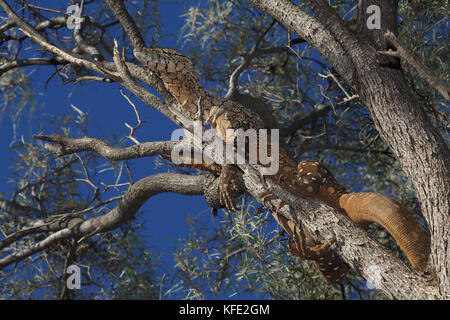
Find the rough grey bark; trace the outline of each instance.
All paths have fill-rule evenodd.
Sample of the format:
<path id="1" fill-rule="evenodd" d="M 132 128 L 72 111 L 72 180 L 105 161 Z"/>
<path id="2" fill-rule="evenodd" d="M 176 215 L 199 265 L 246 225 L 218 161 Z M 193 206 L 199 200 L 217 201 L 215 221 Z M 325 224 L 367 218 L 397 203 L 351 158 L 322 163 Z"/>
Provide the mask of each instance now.
<path id="1" fill-rule="evenodd" d="M 393 299 L 445 299 L 439 292 L 438 288 L 430 277 L 426 277 L 407 266 L 390 251 L 369 237 L 366 231 L 356 225 L 344 214 L 338 210 L 314 199 L 299 199 L 280 188 L 275 184 L 268 181 L 271 191 L 291 207 L 293 212 L 286 206 L 279 211 L 285 218 L 294 220 L 297 226 L 303 226 L 322 243 L 335 236 L 337 240 L 332 248 L 356 271 L 371 283 L 374 287 Z M 244 166 L 245 173 L 243 179 L 247 191 L 258 200 L 258 194 L 263 191 L 258 175 L 248 166 Z M 279 199 L 265 204 L 272 212 L 276 211 Z"/>
<path id="2" fill-rule="evenodd" d="M 266 182 L 271 192 L 290 206 L 292 211 L 284 207 L 278 212 L 287 220 L 292 220 L 296 222 L 297 227 L 304 227 L 312 233 L 318 242 L 325 242 L 333 236 L 337 238 L 337 242 L 332 248 L 338 252 L 350 266 L 372 283 L 374 287 L 382 291 L 388 296 L 394 299 L 426 299 L 443 298 L 439 294 L 436 287 L 432 285 L 429 278 L 411 269 L 391 252 L 369 237 L 367 233 L 350 221 L 348 217 L 340 211 L 313 199 L 299 199 L 270 181 Z M 119 206 L 106 216 L 99 217 L 94 220 L 83 223 L 80 228 L 81 234 L 89 234 L 93 225 L 102 227 L 95 232 L 112 229 L 122 224 L 148 199 L 148 195 L 154 192 L 174 188 L 169 186 L 180 184 L 175 180 L 169 178 L 164 186 L 154 181 L 157 177 L 142 180 L 128 190 L 126 198 L 122 200 Z M 48 136 L 44 139 L 60 145 L 60 149 L 70 152 L 93 151 L 110 158 L 115 158 L 125 155 L 133 158 L 139 155 L 146 156 L 172 148 L 174 144 L 169 142 L 163 149 L 159 149 L 164 142 L 145 143 L 147 152 L 143 153 L 137 152 L 136 148 L 112 148 L 96 139 L 88 138 L 73 139 L 60 136 Z M 241 190 L 260 200 L 259 196 L 266 187 L 262 184 L 259 173 L 249 165 L 239 165 L 245 174 L 238 173 L 237 179 Z M 203 193 L 214 209 L 222 206 L 212 204 L 218 200 L 217 181 L 208 181 L 204 178 L 198 183 L 203 185 Z M 182 143 L 188 146 L 199 148 L 207 147 L 199 144 L 188 132 Z M 273 212 L 277 209 L 278 199 L 264 204 Z M 190 186 L 185 186 L 187 192 L 196 190 Z M 213 150 L 212 157 L 217 154 Z M 176 189 L 180 193 L 183 189 Z"/>
<path id="3" fill-rule="evenodd" d="M 360 40 L 367 39 L 371 43 L 379 48 L 386 48 L 388 44 L 384 36 L 383 30 L 389 30 L 396 34 L 398 29 L 397 22 L 398 1 L 386 0 L 359 0 L 358 2 L 357 34 Z M 380 9 L 381 18 L 380 20 L 381 28 L 379 29 L 367 29 L 367 22 L 373 13 L 367 13 L 367 7 L 375 5 Z"/>
<path id="4" fill-rule="evenodd" d="M 424 112 L 415 102 L 401 72 L 380 66 L 376 47 L 369 42 L 360 40 L 323 1 L 307 1 L 317 18 L 312 17 L 287 0 L 269 0 L 263 1 L 249 0 L 249 2 L 270 14 L 287 28 L 315 47 L 334 67 L 360 97 L 369 109 L 380 133 L 396 155 L 413 185 L 422 207 L 422 212 L 427 220 L 431 234 L 431 266 L 435 269 L 439 282 L 437 286 L 424 276 L 411 270 L 391 253 L 375 242 L 337 210 L 313 200 L 299 200 L 282 190 L 278 190 L 278 195 L 295 209 L 295 214 L 285 208 L 281 209 L 282 214 L 294 220 L 300 228 L 302 224 L 321 241 L 327 240 L 334 234 L 337 238 L 336 250 L 346 262 L 372 282 L 374 286 L 393 298 L 413 298 L 428 299 L 449 297 L 449 251 L 448 238 L 450 222 L 448 218 L 450 195 L 449 152 L 443 140 L 429 122 Z M 115 64 L 105 62 L 93 63 L 55 46 L 11 11 L 4 0 L 0 0 L 0 4 L 10 16 L 10 24 L 19 26 L 24 34 L 63 61 L 73 63 L 107 76 L 122 84 L 149 105 L 155 104 L 161 112 L 174 119 L 167 107 L 172 100 L 162 88 L 160 93 L 166 100 L 166 105 L 145 91 L 130 79 L 130 75 L 157 88 L 158 79 L 151 75 L 146 75 L 130 64 L 119 61 L 115 55 Z M 21 254 L 29 255 L 63 238 L 85 236 L 115 228 L 128 219 L 155 190 L 149 191 L 144 187 L 153 177 L 148 177 L 132 186 L 117 208 L 105 215 L 78 224 L 76 228 L 64 228 Z M 184 179 L 163 180 L 152 181 L 158 190 L 179 187 L 181 192 L 202 192 L 203 178 L 192 177 L 197 183 Z M 247 167 L 241 166 L 245 173 L 243 182 L 248 193 L 257 198 L 263 187 L 260 178 Z M 123 27 L 133 37 L 136 27 L 125 21 Z M 21 256 L 9 257 L 9 264 L 20 260 Z M 371 266 L 378 266 L 375 278 Z M 137 46 L 140 41 L 138 35 L 134 37 Z M 125 20 L 130 19 L 129 15 L 120 15 Z M 273 210 L 277 200 L 268 206 Z M 5 264 L 5 260 L 0 260 L 0 266 Z M 110 1 L 112 6 L 120 2 Z M 100 152 L 92 147 L 91 151 Z M 271 188 L 277 191 L 277 186 Z"/>
<path id="5" fill-rule="evenodd" d="M 345 79 L 369 110 L 380 135 L 392 150 L 413 186 L 421 205 L 421 211 L 427 222 L 431 240 L 430 255 L 430 269 L 437 275 L 439 292 L 444 296 L 450 296 L 450 246 L 449 242 L 450 226 L 450 153 L 444 140 L 430 122 L 421 106 L 417 104 L 401 70 L 382 66 L 377 51 L 377 45 L 369 41 L 361 41 L 357 35 L 349 29 L 336 13 L 324 0 L 304 1 L 316 15 L 316 19 L 306 13 L 297 6 L 286 0 L 247 0 L 252 4 L 271 15 L 290 31 L 295 33 L 310 43 L 324 58 L 330 62 L 338 73 Z M 380 5 L 392 7 L 385 11 L 388 15 L 394 12 L 395 1 L 381 1 Z M 362 1 L 359 10 L 364 10 L 368 2 Z M 373 39 L 380 38 L 375 34 Z M 387 24 L 381 26 L 386 28 Z"/>

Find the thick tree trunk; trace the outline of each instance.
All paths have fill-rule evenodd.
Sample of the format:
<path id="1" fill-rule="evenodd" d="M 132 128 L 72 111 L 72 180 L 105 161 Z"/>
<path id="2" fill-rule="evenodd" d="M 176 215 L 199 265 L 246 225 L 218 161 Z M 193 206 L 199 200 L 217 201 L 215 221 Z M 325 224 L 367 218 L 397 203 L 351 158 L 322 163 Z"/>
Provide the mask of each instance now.
<path id="1" fill-rule="evenodd" d="M 296 222 L 297 227 L 305 226 L 320 242 L 336 235 L 337 241 L 334 247 L 345 261 L 391 298 L 410 299 L 450 298 L 450 247 L 449 243 L 450 219 L 450 154 L 445 142 L 429 121 L 421 107 L 416 102 L 400 70 L 391 68 L 384 63 L 388 58 L 379 56 L 376 51 L 386 45 L 380 32 L 395 25 L 396 1 L 377 0 L 371 1 L 383 7 L 382 14 L 388 19 L 381 24 L 383 30 L 374 32 L 364 31 L 364 13 L 359 15 L 359 35 L 352 32 L 324 0 L 304 0 L 314 13 L 315 19 L 288 0 L 247 0 L 252 4 L 270 14 L 288 29 L 307 41 L 322 54 L 348 83 L 370 111 L 378 131 L 397 157 L 411 182 L 421 203 L 422 212 L 428 223 L 431 242 L 431 269 L 436 272 L 438 284 L 434 284 L 421 274 L 412 271 L 390 252 L 374 241 L 364 232 L 338 211 L 314 200 L 300 200 L 272 185 L 278 196 L 296 210 L 292 214 L 286 207 L 279 210 L 283 216 Z M 115 228 L 131 217 L 148 197 L 162 190 L 196 194 L 203 193 L 202 178 L 183 178 L 175 175 L 167 176 L 161 175 L 144 179 L 134 185 L 116 208 L 107 214 L 81 223 L 77 229 L 64 229 L 25 251 L 23 257 L 27 256 L 60 239 L 76 236 L 84 236 Z M 57 55 L 64 60 L 103 74 L 104 70 L 97 64 L 76 56 L 55 46 L 29 25 L 23 22 L 7 5 L 4 1 L 0 0 L 0 4 L 8 14 L 12 22 L 18 25 L 25 34 L 48 51 Z M 108 72 L 104 75 L 114 78 L 147 103 L 160 106 L 159 110 L 170 118 L 171 113 L 160 101 L 132 82 L 128 74 L 120 78 L 120 72 L 113 73 Z M 245 190 L 257 199 L 263 188 L 259 174 L 253 174 L 250 167 L 243 165 Z M 143 46 L 143 41 L 133 24 L 121 21 L 124 28 L 131 30 L 134 47 Z M 111 5 L 118 4 L 120 20 L 131 20 L 130 16 L 124 13 L 124 8 L 120 1 L 108 1 Z M 360 1 L 360 11 L 369 5 L 369 1 Z M 268 205 L 273 211 L 278 203 L 274 200 Z M 146 81 L 141 73 L 142 81 L 154 85 L 155 79 Z M 116 58 L 117 71 L 124 66 Z"/>
<path id="2" fill-rule="evenodd" d="M 427 222 L 430 235 L 430 271 L 435 272 L 439 283 L 438 288 L 443 296 L 450 296 L 450 246 L 449 242 L 450 226 L 450 153 L 444 140 L 431 124 L 422 108 L 417 103 L 409 88 L 401 70 L 380 65 L 380 58 L 376 51 L 380 45 L 384 44 L 379 35 L 383 30 L 378 31 L 371 37 L 375 42 L 366 39 L 362 41 L 345 24 L 326 2 L 321 0 L 311 0 L 305 1 L 317 17 L 317 21 L 288 0 L 248 0 L 252 4 L 271 15 L 287 28 L 307 41 L 320 52 L 324 59 L 328 60 L 342 77 L 346 80 L 370 111 L 375 124 L 381 136 L 391 149 L 401 164 L 403 169 L 413 186 L 421 205 L 421 210 Z M 385 18 L 391 17 L 381 28 L 392 26 L 392 13 L 396 7 L 396 1 L 377 1 L 384 8 Z M 369 3 L 361 0 L 359 10 L 364 10 Z M 363 21 L 360 21 L 360 32 L 363 27 Z"/>
<path id="3" fill-rule="evenodd" d="M 297 227 L 303 226 L 322 243 L 335 236 L 337 240 L 332 248 L 356 271 L 366 279 L 376 288 L 392 299 L 444 299 L 430 279 L 411 269 L 390 251 L 369 237 L 366 231 L 356 225 L 344 214 L 337 209 L 331 207 L 317 200 L 311 199 L 299 199 L 295 196 L 283 190 L 274 183 L 267 181 L 272 191 L 293 209 L 292 213 L 287 206 L 280 209 L 279 213 L 287 219 L 295 221 Z M 245 172 L 243 179 L 247 192 L 257 199 L 259 194 L 263 191 L 258 173 L 254 173 L 247 164 L 241 167 Z M 274 200 L 265 205 L 273 212 L 277 211 L 278 200 Z"/>

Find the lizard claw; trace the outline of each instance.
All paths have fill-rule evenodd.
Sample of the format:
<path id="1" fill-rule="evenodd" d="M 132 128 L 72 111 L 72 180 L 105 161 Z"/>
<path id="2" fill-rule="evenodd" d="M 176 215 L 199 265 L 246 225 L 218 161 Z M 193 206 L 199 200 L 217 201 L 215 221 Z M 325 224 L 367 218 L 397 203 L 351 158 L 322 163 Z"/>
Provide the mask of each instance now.
<path id="1" fill-rule="evenodd" d="M 265 204 L 267 201 L 271 201 L 277 199 L 277 197 L 272 194 L 267 190 L 265 190 L 259 194 L 258 195 L 259 200 Z"/>
<path id="2" fill-rule="evenodd" d="M 235 184 L 235 181 L 234 177 L 236 173 L 236 168 L 231 165 L 225 165 L 222 169 L 219 179 L 218 186 L 220 203 L 230 210 L 236 210 L 237 208 L 234 200 L 234 196 L 232 188 L 233 184 Z"/>
<path id="3" fill-rule="evenodd" d="M 303 230 L 296 231 L 295 227 L 293 237 L 289 239 L 289 249 L 293 255 L 302 258 L 315 261 L 320 271 L 325 278 L 325 281 L 329 284 L 333 284 L 341 280 L 345 276 L 348 271 L 348 266 L 343 263 L 340 259 L 330 248 L 336 241 L 336 237 L 331 238 L 330 240 L 323 244 L 317 244 L 309 248 L 306 243 L 306 236 Z"/>
<path id="4" fill-rule="evenodd" d="M 331 238 L 330 240 L 323 244 L 317 244 L 312 247 L 308 247 L 306 243 L 306 236 L 303 230 L 301 229 L 296 233 L 297 228 L 294 229 L 293 239 L 289 239 L 289 248 L 293 255 L 305 258 L 305 259 L 318 261 L 322 257 L 329 254 L 330 250 L 329 248 L 336 242 L 336 237 Z"/>
<path id="5" fill-rule="evenodd" d="M 221 184 L 219 181 L 218 190 L 219 188 L 219 193 L 220 203 L 225 206 L 228 210 L 236 210 L 237 208 L 234 200 L 232 196 L 231 197 L 232 192 L 229 184 L 223 183 L 225 184 Z"/>

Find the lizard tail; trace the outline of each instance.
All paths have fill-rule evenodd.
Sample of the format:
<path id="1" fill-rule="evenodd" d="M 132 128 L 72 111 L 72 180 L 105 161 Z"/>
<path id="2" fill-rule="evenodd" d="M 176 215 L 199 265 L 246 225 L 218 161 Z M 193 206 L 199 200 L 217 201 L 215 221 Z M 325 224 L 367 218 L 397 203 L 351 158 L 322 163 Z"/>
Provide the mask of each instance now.
<path id="1" fill-rule="evenodd" d="M 353 221 L 366 228 L 373 222 L 377 223 L 387 230 L 399 245 L 411 263 L 414 268 L 420 271 L 425 271 L 427 264 L 427 237 L 425 232 L 421 227 L 413 215 L 404 207 L 396 201 L 377 193 L 345 193 L 339 199 L 339 205 Z"/>

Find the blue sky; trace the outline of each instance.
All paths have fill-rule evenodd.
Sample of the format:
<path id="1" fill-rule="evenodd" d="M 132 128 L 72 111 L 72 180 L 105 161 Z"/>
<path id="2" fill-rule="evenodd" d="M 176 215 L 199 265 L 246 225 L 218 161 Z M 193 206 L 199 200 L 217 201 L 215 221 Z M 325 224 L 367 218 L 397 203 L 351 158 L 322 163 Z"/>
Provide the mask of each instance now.
<path id="1" fill-rule="evenodd" d="M 54 77 L 50 82 L 47 89 L 44 88 L 45 82 L 54 71 L 53 67 L 43 67 L 33 73 L 34 82 L 33 86 L 40 94 L 36 99 L 47 119 L 55 119 L 67 113 L 73 113 L 71 104 L 89 115 L 88 135 L 100 139 L 107 137 L 114 133 L 117 137 L 123 137 L 129 134 L 129 129 L 125 126 L 125 122 L 132 125 L 136 124 L 136 117 L 131 107 L 121 94 L 118 85 L 92 82 L 74 89 L 72 84 L 63 85 L 58 77 Z M 200 216 L 208 223 L 213 223 L 207 204 L 202 196 L 186 196 L 174 194 L 160 194 L 150 199 L 141 209 L 146 214 L 142 217 L 146 220 L 144 237 L 159 251 L 174 251 L 176 238 L 188 238 L 188 226 L 185 220 L 188 215 L 197 215 L 202 212 L 207 213 Z M 134 98 L 142 120 L 147 120 L 146 124 L 136 132 L 137 139 L 142 142 L 148 141 L 169 140 L 172 132 L 176 127 L 173 123 L 158 112 Z M 16 153 L 10 149 L 10 144 L 13 139 L 13 128 L 9 117 L 5 115 L 1 118 L 0 135 L 0 150 L 3 155 L 0 159 L 0 174 L 3 178 L 0 182 L 0 192 L 12 192 L 13 185 L 7 181 L 11 174 L 11 166 L 15 163 Z M 165 33 L 177 34 L 183 24 L 183 20 L 180 16 L 190 3 L 198 3 L 193 1 L 163 1 L 161 14 Z M 135 181 L 152 174 L 168 171 L 166 167 L 155 169 L 154 158 L 145 158 L 131 161 Z M 42 118 L 35 116 L 30 129 L 27 120 L 21 122 L 16 139 L 23 135 L 26 140 L 31 139 L 31 134 L 39 133 Z M 176 47 L 176 37 L 167 37 L 158 45 L 168 47 Z M 52 134 L 54 126 L 45 125 L 42 134 Z M 164 259 L 170 266 L 175 264 L 169 255 L 164 255 Z M 48 1 L 44 6 L 51 7 L 56 1 Z M 114 178 L 111 174 L 110 181 L 113 184 Z M 34 68 L 26 68 L 27 73 Z"/>
<path id="2" fill-rule="evenodd" d="M 33 73 L 35 90 L 40 94 L 36 99 L 46 120 L 54 120 L 65 114 L 74 114 L 71 104 L 89 115 L 88 136 L 103 139 L 112 135 L 122 138 L 128 135 L 129 130 L 125 125 L 125 121 L 131 125 L 137 124 L 134 112 L 129 104 L 120 93 L 121 85 L 92 82 L 74 88 L 72 84 L 63 85 L 59 77 L 53 77 L 46 90 L 45 84 L 49 77 L 54 71 L 54 67 L 42 67 Z M 218 224 L 212 216 L 203 196 L 187 196 L 165 193 L 151 198 L 140 210 L 144 213 L 145 227 L 142 235 L 157 252 L 166 252 L 175 251 L 177 238 L 188 238 L 189 227 L 186 221 L 186 217 L 200 215 L 200 219 L 208 225 L 214 226 Z M 170 140 L 172 131 L 178 127 L 158 112 L 146 105 L 136 98 L 132 98 L 139 111 L 141 119 L 147 121 L 135 134 L 136 138 L 142 142 L 151 141 Z M 161 8 L 163 27 L 163 33 L 169 33 L 176 36 L 165 37 L 158 46 L 177 48 L 177 37 L 184 22 L 181 16 L 191 4 L 197 5 L 199 1 L 177 1 L 163 0 Z M 13 139 L 13 128 L 9 118 L 5 116 L 1 119 L 0 134 L 0 150 L 3 155 L 0 159 L 0 173 L 3 178 L 0 182 L 0 192 L 12 192 L 12 184 L 8 183 L 8 179 L 11 175 L 10 168 L 14 163 L 16 158 L 15 152 L 10 149 L 10 144 Z M 167 167 L 155 168 L 155 158 L 145 158 L 128 161 L 133 171 L 135 181 L 156 173 L 168 171 Z M 45 123 L 43 131 L 39 132 L 42 118 L 34 117 L 30 129 L 25 119 L 21 122 L 16 139 L 20 139 L 21 134 L 27 140 L 31 140 L 31 134 L 39 133 L 49 135 L 53 133 L 54 127 Z M 62 1 L 47 0 L 40 2 L 42 6 L 52 8 L 61 6 Z M 168 267 L 176 265 L 171 255 L 166 254 L 161 257 Z M 115 179 L 110 171 L 101 175 L 105 178 L 105 183 L 113 184 Z M 233 295 L 233 299 L 250 299 L 256 296 L 249 294 Z M 89 192 L 90 188 L 86 185 L 83 192 Z M 35 68 L 27 68 L 28 73 Z M 132 145 L 131 140 L 127 145 Z"/>

